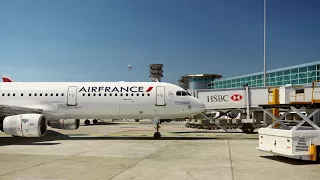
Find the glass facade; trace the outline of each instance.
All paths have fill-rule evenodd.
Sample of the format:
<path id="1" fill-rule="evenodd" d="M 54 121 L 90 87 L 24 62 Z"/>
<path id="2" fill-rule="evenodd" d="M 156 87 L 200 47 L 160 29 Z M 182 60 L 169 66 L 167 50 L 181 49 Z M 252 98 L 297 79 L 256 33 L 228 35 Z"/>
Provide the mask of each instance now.
<path id="1" fill-rule="evenodd" d="M 287 84 L 305 84 L 310 83 L 316 80 L 319 80 L 319 71 L 320 63 L 316 64 L 310 65 L 302 65 L 294 67 L 290 67 L 266 72 L 266 86 L 281 86 Z M 259 87 L 263 86 L 264 76 L 263 72 L 259 73 L 243 76 L 225 79 L 217 80 L 208 84 L 209 89 L 232 88 L 243 87 L 244 84 L 248 84 L 250 88 L 251 87 Z"/>

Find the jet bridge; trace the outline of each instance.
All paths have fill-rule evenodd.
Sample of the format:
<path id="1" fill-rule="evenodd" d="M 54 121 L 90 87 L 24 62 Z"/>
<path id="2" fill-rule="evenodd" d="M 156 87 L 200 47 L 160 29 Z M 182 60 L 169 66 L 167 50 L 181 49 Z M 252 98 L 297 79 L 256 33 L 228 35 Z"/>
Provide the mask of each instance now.
<path id="1" fill-rule="evenodd" d="M 303 101 L 312 101 L 313 93 L 316 89 L 311 85 L 291 85 L 289 84 L 279 89 L 279 87 L 250 87 L 246 86 L 241 88 L 217 89 L 212 89 L 190 90 L 189 91 L 193 96 L 205 102 L 206 108 L 206 114 L 209 116 L 217 117 L 224 113 L 226 114 L 222 117 L 228 121 L 233 119 L 237 121 L 237 126 L 243 130 L 241 131 L 248 133 L 252 133 L 255 128 L 259 128 L 271 124 L 272 119 L 270 117 L 268 122 L 260 123 L 263 118 L 263 112 L 259 106 L 259 105 L 264 104 L 272 104 L 278 100 L 277 94 L 280 92 L 287 91 L 286 98 L 292 99 L 292 98 L 296 101 L 303 99 Z M 273 108 L 273 113 L 279 113 L 279 111 L 286 111 L 286 108 Z M 230 127 L 234 127 L 234 124 L 230 125 L 230 123 L 225 123 L 226 128 Z M 242 121 L 240 124 L 238 121 Z"/>

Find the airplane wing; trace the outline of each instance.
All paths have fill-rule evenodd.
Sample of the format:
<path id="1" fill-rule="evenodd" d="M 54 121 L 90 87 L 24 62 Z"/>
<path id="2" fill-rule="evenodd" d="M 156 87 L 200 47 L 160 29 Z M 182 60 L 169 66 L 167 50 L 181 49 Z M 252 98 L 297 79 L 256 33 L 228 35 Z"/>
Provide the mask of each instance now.
<path id="1" fill-rule="evenodd" d="M 0 114 L 7 116 L 22 114 L 29 113 L 41 113 L 45 112 L 54 116 L 59 114 L 58 106 L 54 104 L 44 103 L 30 103 L 28 104 L 26 103 L 18 105 L 10 103 L 11 102 L 3 102 L 1 103 L 0 104 Z"/>
<path id="2" fill-rule="evenodd" d="M 30 113 L 42 113 L 43 111 L 43 109 L 30 108 L 21 106 L 14 106 L 10 105 L 0 104 L 0 114 L 2 114 L 6 116 L 21 114 Z"/>

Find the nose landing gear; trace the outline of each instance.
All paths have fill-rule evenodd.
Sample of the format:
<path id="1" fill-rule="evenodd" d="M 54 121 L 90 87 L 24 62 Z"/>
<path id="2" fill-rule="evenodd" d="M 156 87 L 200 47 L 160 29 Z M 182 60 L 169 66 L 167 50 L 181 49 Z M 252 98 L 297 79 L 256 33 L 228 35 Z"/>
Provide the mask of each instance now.
<path id="1" fill-rule="evenodd" d="M 154 139 L 160 139 L 161 137 L 161 133 L 159 132 L 160 124 L 160 120 L 158 119 L 154 119 L 154 122 L 156 126 L 155 127 L 155 128 L 157 132 L 154 133 Z"/>

